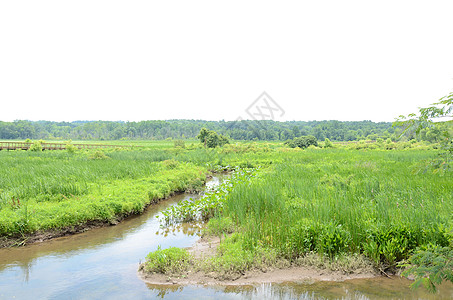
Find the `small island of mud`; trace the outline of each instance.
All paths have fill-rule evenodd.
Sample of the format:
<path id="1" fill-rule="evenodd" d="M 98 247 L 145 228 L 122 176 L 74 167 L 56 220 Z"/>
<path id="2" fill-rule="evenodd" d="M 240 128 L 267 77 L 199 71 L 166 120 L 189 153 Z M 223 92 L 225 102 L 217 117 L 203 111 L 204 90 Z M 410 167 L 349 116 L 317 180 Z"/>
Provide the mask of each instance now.
<path id="1" fill-rule="evenodd" d="M 148 284 L 157 285 L 190 285 L 194 284 L 205 285 L 248 285 L 266 283 L 301 282 L 328 281 L 341 281 L 353 279 L 359 279 L 372 278 L 381 276 L 379 272 L 373 268 L 370 262 L 362 261 L 351 266 L 348 270 L 333 266 L 328 267 L 317 261 L 314 254 L 310 257 L 300 264 L 291 264 L 283 262 L 272 267 L 252 269 L 241 274 L 230 274 L 227 276 L 214 272 L 208 272 L 197 270 L 189 270 L 181 274 L 162 274 L 145 272 L 143 262 L 140 266 L 139 271 L 139 277 Z M 210 258 L 214 256 L 221 240 L 217 237 L 204 237 L 199 240 L 191 247 L 187 249 L 194 259 L 199 262 Z"/>

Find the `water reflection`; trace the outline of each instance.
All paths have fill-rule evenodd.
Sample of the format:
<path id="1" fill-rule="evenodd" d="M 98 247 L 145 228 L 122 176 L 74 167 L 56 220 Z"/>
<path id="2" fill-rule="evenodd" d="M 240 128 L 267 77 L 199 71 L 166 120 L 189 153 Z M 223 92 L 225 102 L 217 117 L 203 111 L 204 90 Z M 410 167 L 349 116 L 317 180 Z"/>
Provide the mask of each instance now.
<path id="1" fill-rule="evenodd" d="M 177 233 L 182 233 L 185 235 L 192 236 L 197 235 L 195 236 L 200 236 L 202 233 L 202 231 L 204 224 L 203 222 L 192 222 L 190 223 L 174 224 L 159 228 L 159 229 L 160 230 L 156 231 L 156 235 L 162 235 L 165 237 L 171 234 L 175 235 Z"/>
<path id="2" fill-rule="evenodd" d="M 390 279 L 381 277 L 372 279 L 359 279 L 340 282 L 287 283 L 283 284 L 278 284 L 264 283 L 255 285 L 233 286 L 191 286 L 163 285 L 147 285 L 151 293 L 150 296 L 168 299 L 186 298 L 188 299 L 195 295 L 203 299 L 214 299 L 218 298 L 227 299 L 355 299 L 359 300 L 378 299 L 453 299 L 453 284 L 445 284 L 441 285 L 437 293 L 431 294 L 422 289 L 416 290 L 409 289 L 410 282 L 406 279 L 395 277 Z"/>

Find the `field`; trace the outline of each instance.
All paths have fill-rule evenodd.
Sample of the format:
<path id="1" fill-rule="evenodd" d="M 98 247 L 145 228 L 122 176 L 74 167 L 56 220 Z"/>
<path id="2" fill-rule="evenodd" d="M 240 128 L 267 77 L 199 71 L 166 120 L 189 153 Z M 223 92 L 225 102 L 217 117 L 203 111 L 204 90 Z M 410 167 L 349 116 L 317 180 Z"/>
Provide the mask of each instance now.
<path id="1" fill-rule="evenodd" d="M 417 250 L 432 245 L 449 248 L 452 243 L 453 182 L 451 172 L 434 169 L 429 162 L 435 160 L 439 152 L 436 145 L 419 143 L 359 143 L 336 145 L 332 148 L 310 147 L 304 150 L 288 148 L 281 143 L 232 143 L 221 148 L 205 149 L 195 141 L 186 141 L 183 147 L 171 140 L 128 143 L 126 148 L 70 151 L 0 151 L 0 235 L 3 239 L 26 238 L 37 232 L 81 226 L 94 222 L 114 223 L 131 214 L 138 214 L 147 206 L 178 192 L 200 190 L 209 172 L 237 170 L 236 175 L 214 195 L 209 195 L 198 203 L 182 203 L 175 212 L 166 212 L 168 223 L 192 220 L 201 216 L 207 223 L 206 234 L 220 236 L 223 240 L 216 256 L 202 263 L 203 270 L 218 272 L 228 277 L 255 268 L 263 268 L 280 264 L 334 263 L 353 264 L 357 261 L 366 261 L 384 273 L 393 272 Z"/>
<path id="2" fill-rule="evenodd" d="M 355 151 L 354 150 L 307 150 L 302 153 L 287 153 L 282 161 L 250 182 L 238 184 L 226 198 L 223 210 L 215 222 L 220 224 L 232 219 L 235 229 L 229 246 L 225 245 L 224 254 L 217 260 L 233 260 L 240 273 L 253 266 L 256 259 L 260 260 L 264 252 L 271 253 L 292 263 L 302 262 L 307 254 L 316 253 L 323 257 L 334 260 L 346 255 L 363 255 L 383 272 L 394 271 L 397 263 L 407 259 L 416 248 L 432 243 L 441 246 L 449 246 L 452 240 L 452 230 L 453 188 L 451 175 L 442 175 L 422 171 L 420 163 L 432 157 L 432 153 L 425 151 Z"/>

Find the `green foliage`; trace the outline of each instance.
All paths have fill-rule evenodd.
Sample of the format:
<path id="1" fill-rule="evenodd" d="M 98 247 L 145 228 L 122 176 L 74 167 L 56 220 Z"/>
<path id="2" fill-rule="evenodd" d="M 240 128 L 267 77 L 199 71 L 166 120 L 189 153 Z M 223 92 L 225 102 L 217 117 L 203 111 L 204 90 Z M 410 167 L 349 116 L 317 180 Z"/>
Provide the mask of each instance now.
<path id="1" fill-rule="evenodd" d="M 438 102 L 431 104 L 431 106 L 424 108 L 419 108 L 418 114 L 412 113 L 406 116 L 402 115 L 399 116 L 396 122 L 394 122 L 394 126 L 399 126 L 404 128 L 403 133 L 410 131 L 414 131 L 418 134 L 424 128 L 433 126 L 434 120 L 441 118 L 451 117 L 453 112 L 453 92 L 448 95 L 441 98 Z"/>
<path id="2" fill-rule="evenodd" d="M 448 95 L 443 97 L 437 102 L 426 108 L 420 108 L 418 113 L 412 113 L 407 116 L 402 115 L 394 122 L 393 126 L 403 128 L 402 134 L 409 135 L 415 133 L 419 139 L 426 140 L 432 142 L 440 142 L 441 148 L 443 151 L 435 161 L 430 161 L 426 163 L 432 167 L 438 165 L 438 167 L 433 169 L 435 172 L 449 170 L 451 169 L 451 162 L 453 158 L 453 121 L 437 122 L 443 118 L 449 118 L 453 116 L 453 92 Z"/>
<path id="3" fill-rule="evenodd" d="M 110 159 L 110 157 L 106 155 L 104 151 L 100 150 L 96 150 L 96 151 L 90 153 L 88 157 L 90 159 L 99 160 Z"/>
<path id="4" fill-rule="evenodd" d="M 235 225 L 232 219 L 228 217 L 215 217 L 210 219 L 204 231 L 207 235 L 221 236 L 225 234 L 229 234 L 234 232 L 235 228 Z"/>
<path id="5" fill-rule="evenodd" d="M 333 145 L 331 141 L 327 138 L 325 138 L 324 144 L 324 148 L 333 148 Z"/>
<path id="6" fill-rule="evenodd" d="M 333 141 L 355 141 L 367 136 L 371 137 L 375 136 L 386 138 L 393 134 L 395 130 L 388 121 L 376 123 L 369 121 L 350 122 L 330 121 L 300 121 L 278 122 L 270 120 L 259 121 L 263 128 L 259 130 L 253 130 L 256 126 L 256 120 L 228 121 L 180 120 L 128 122 L 95 121 L 73 122 L 27 121 L 21 120 L 12 122 L 0 122 L 0 139 L 21 139 L 30 138 L 34 139 L 85 140 L 154 140 L 179 139 L 184 136 L 184 139 L 195 139 L 200 130 L 204 127 L 229 137 L 235 140 L 252 140 L 283 141 L 304 135 L 313 135 L 319 140 L 329 139 Z"/>
<path id="7" fill-rule="evenodd" d="M 285 142 L 285 144 L 292 148 L 298 147 L 302 149 L 304 149 L 310 146 L 318 146 L 318 143 L 316 137 L 312 136 L 302 136 L 294 138 L 292 141 L 289 141 Z"/>
<path id="8" fill-rule="evenodd" d="M 159 245 L 157 250 L 148 254 L 146 258 L 146 261 L 143 266 L 144 271 L 151 273 L 157 273 L 170 275 L 181 274 L 187 271 L 191 265 L 192 257 L 187 251 L 187 250 L 175 247 L 171 247 L 166 249 L 162 249 Z"/>
<path id="9" fill-rule="evenodd" d="M 170 160 L 166 160 L 162 162 L 163 166 L 168 169 L 175 169 L 177 166 L 178 168 L 179 162 L 173 159 L 168 159 Z"/>
<path id="10" fill-rule="evenodd" d="M 206 128 L 202 128 L 199 133 L 197 137 L 204 146 L 210 148 L 214 148 L 218 146 L 222 146 L 229 143 L 229 142 L 228 138 L 220 134 L 221 135 L 218 134 L 214 131 L 207 130 Z"/>
<path id="11" fill-rule="evenodd" d="M 35 152 L 39 152 L 43 150 L 42 146 L 42 142 L 44 141 L 40 140 L 39 141 L 35 141 L 32 145 L 31 144 L 28 150 L 31 151 Z"/>
<path id="12" fill-rule="evenodd" d="M 174 140 L 174 148 L 180 148 L 185 149 L 185 144 L 184 140 Z"/>
<path id="13" fill-rule="evenodd" d="M 206 193 L 202 198 L 195 200 L 191 199 L 182 201 L 166 210 L 163 213 L 164 218 L 163 219 L 166 225 L 181 222 L 187 222 L 199 220 L 206 221 L 215 216 L 220 214 L 223 210 L 224 205 L 228 195 L 236 183 L 246 181 L 254 176 L 255 170 L 241 170 L 239 169 L 231 175 L 230 179 L 226 180 L 212 191 Z"/>
<path id="14" fill-rule="evenodd" d="M 436 285 L 440 284 L 444 281 L 448 281 L 453 282 L 453 249 L 448 246 L 444 247 L 430 243 L 427 247 L 423 247 L 417 250 L 415 254 L 411 256 L 408 263 L 401 265 L 407 269 L 403 272 L 403 276 L 408 276 L 412 275 L 415 277 L 415 281 L 412 285 L 413 288 L 417 288 L 422 283 L 429 291 L 434 292 L 436 291 Z"/>
<path id="15" fill-rule="evenodd" d="M 72 144 L 72 140 L 68 140 L 70 141 L 67 141 L 65 146 L 66 150 L 68 153 L 72 153 L 72 154 L 76 152 L 78 149 L 77 147 Z"/>

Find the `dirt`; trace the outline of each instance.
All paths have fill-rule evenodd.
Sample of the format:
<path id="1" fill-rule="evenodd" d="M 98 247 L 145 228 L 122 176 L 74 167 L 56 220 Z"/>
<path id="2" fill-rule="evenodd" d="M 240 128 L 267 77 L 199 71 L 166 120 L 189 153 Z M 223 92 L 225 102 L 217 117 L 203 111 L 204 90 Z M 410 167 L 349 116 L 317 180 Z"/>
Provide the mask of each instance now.
<path id="1" fill-rule="evenodd" d="M 0 237 L 0 248 L 13 247 L 42 242 L 56 238 L 75 234 L 80 233 L 96 228 L 118 224 L 120 219 L 112 221 L 91 221 L 81 225 L 72 226 L 60 229 L 54 229 L 43 231 L 38 231 L 34 233 L 29 234 L 25 234 L 21 236 L 5 237 Z"/>
<path id="2" fill-rule="evenodd" d="M 189 285 L 193 284 L 210 285 L 249 285 L 267 283 L 300 282 L 329 281 L 342 281 L 352 279 L 360 279 L 377 277 L 381 274 L 370 269 L 362 270 L 358 270 L 353 273 L 347 274 L 340 271 L 334 271 L 312 267 L 298 266 L 269 269 L 264 272 L 260 270 L 253 270 L 237 276 L 237 278 L 225 280 L 213 273 L 207 274 L 203 272 L 188 272 L 187 274 L 176 276 L 171 276 L 160 274 L 149 274 L 139 270 L 139 277 L 147 283 L 154 285 Z M 187 250 L 197 259 L 207 258 L 215 255 L 216 249 L 220 242 L 219 238 L 202 238 Z"/>

